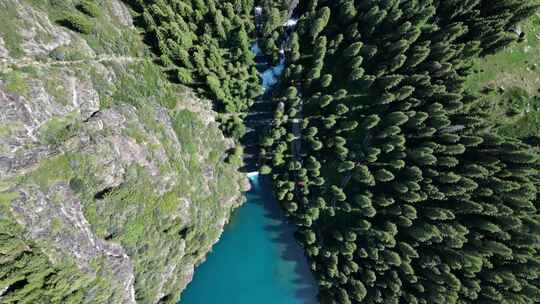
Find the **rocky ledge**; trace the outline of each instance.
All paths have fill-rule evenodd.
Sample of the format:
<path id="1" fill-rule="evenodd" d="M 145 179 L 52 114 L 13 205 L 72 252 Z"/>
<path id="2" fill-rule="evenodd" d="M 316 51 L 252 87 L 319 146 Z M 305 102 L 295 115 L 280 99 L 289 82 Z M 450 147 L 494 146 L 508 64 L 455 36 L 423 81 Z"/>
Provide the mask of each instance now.
<path id="1" fill-rule="evenodd" d="M 62 27 L 55 21 L 54 10 L 48 5 L 35 5 L 36 1 L 8 0 L 0 4 L 0 72 L 0 303 L 175 303 L 180 291 L 191 279 L 195 265 L 199 263 L 219 237 L 232 209 L 242 202 L 241 190 L 246 179 L 237 172 L 241 161 L 231 141 L 223 137 L 217 126 L 209 101 L 199 100 L 186 88 L 170 84 L 157 66 L 145 58 L 146 51 L 124 5 L 116 0 L 104 0 L 104 22 L 98 23 L 111 37 L 102 36 L 99 26 L 93 34 L 81 35 Z"/>

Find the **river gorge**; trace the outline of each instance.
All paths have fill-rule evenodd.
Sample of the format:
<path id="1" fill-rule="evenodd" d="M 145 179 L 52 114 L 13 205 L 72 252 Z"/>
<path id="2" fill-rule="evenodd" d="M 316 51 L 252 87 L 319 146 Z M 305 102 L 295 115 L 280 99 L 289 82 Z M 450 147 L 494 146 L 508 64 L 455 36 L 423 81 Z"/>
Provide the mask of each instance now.
<path id="1" fill-rule="evenodd" d="M 212 252 L 207 256 L 207 260 L 196 269 L 193 280 L 182 295 L 179 304 L 202 304 L 219 303 L 242 304 L 254 303 L 265 304 L 311 304 L 318 303 L 316 285 L 302 250 L 294 238 L 294 226 L 288 222 L 271 193 L 271 185 L 266 179 L 253 174 L 250 178 L 252 188 L 247 194 L 247 202 L 235 211 L 219 242 L 215 245 Z"/>

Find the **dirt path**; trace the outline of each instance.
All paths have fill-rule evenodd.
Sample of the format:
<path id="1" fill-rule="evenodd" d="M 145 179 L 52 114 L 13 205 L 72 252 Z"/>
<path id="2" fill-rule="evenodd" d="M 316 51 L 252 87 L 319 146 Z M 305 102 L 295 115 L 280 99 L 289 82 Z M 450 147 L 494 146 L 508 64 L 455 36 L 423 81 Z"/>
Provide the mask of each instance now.
<path id="1" fill-rule="evenodd" d="M 42 61 L 37 61 L 33 58 L 11 59 L 0 59 L 0 70 L 15 69 L 19 69 L 27 67 L 48 67 L 63 66 L 78 65 L 88 63 L 98 63 L 109 62 L 126 63 L 141 62 L 145 60 L 144 58 L 140 57 L 123 56 L 109 55 L 99 55 L 99 56 L 77 60 L 65 61 L 52 60 Z"/>

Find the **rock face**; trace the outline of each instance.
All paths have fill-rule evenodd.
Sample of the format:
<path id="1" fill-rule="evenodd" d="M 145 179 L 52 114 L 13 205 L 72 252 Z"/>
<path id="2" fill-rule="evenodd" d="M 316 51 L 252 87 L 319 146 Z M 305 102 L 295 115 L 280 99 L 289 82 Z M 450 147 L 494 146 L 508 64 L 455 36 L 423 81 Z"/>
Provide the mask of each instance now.
<path id="1" fill-rule="evenodd" d="M 298 5 L 300 1 L 301 0 L 291 0 L 287 2 L 289 3 L 287 15 L 287 19 L 290 19 L 293 15 L 293 13 L 295 9 Z"/>
<path id="2" fill-rule="evenodd" d="M 105 0 L 92 34 L 81 35 L 59 25 L 58 8 L 51 4 L 35 5 L 36 1 L 8 0 L 0 2 L 0 81 L 0 303 L 175 303 L 181 291 L 191 279 L 195 265 L 199 263 L 219 237 L 232 209 L 242 202 L 241 188 L 246 179 L 237 172 L 240 162 L 226 153 L 233 145 L 219 132 L 209 101 L 199 100 L 185 88 L 169 83 L 159 68 L 143 55 L 148 53 L 134 28 L 127 7 L 117 0 Z"/>

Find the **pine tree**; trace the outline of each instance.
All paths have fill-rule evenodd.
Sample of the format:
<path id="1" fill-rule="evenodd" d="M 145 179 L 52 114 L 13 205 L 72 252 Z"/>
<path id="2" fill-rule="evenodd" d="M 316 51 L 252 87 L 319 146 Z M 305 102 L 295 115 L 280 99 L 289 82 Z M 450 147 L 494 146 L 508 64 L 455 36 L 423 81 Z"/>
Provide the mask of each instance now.
<path id="1" fill-rule="evenodd" d="M 315 231 L 316 239 L 302 240 L 321 288 L 321 303 L 509 303 L 513 302 L 534 303 L 538 301 L 537 267 L 538 251 L 536 201 L 538 178 L 531 166 L 537 162 L 537 152 L 519 141 L 494 134 L 482 116 L 470 111 L 477 98 L 466 92 L 464 85 L 473 59 L 510 43 L 508 28 L 520 19 L 527 1 L 508 0 L 388 1 L 310 1 L 300 5 L 301 24 L 296 30 L 295 63 L 290 63 L 290 71 L 274 94 L 275 98 L 290 97 L 287 87 L 294 86 L 299 100 L 292 106 L 304 119 L 300 153 L 285 157 L 300 161 L 305 172 L 285 163 L 273 167 L 275 181 L 308 177 L 308 191 L 287 192 L 287 199 L 302 202 L 293 212 L 299 228 Z"/>

